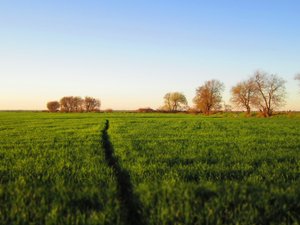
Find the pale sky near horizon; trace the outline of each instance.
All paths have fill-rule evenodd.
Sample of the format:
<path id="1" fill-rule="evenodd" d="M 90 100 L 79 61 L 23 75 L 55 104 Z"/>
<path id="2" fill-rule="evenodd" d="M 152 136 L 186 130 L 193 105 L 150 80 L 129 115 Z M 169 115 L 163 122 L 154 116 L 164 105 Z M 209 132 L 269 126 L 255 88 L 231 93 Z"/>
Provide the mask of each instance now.
<path id="1" fill-rule="evenodd" d="M 283 110 L 300 110 L 300 85 L 294 78 L 295 74 L 300 72 L 300 2 L 295 0 L 259 0 L 247 1 L 225 0 L 200 1 L 158 0 L 145 1 L 139 0 L 87 0 L 83 1 L 51 0 L 12 0 L 8 1 L 2 0 L 0 4 L 0 110 L 11 109 L 45 109 L 47 101 L 58 100 L 63 96 L 91 96 L 102 99 L 102 109 L 110 108 L 117 109 L 134 109 L 145 107 L 157 108 L 162 105 L 164 94 L 171 91 L 184 92 L 191 107 L 196 88 L 206 80 L 217 79 L 225 83 L 224 100 L 229 103 L 230 89 L 234 84 L 246 78 L 258 69 L 277 74 L 287 81 L 287 103 Z"/>

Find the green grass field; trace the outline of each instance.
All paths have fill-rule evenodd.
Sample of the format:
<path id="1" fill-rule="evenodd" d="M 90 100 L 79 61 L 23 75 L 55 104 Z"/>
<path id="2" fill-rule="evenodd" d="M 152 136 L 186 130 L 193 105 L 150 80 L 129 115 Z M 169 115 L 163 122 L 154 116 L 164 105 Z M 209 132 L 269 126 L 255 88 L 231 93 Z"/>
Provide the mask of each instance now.
<path id="1" fill-rule="evenodd" d="M 278 116 L 271 118 L 246 118 L 231 114 L 209 116 L 177 114 L 98 113 L 84 114 L 16 113 L 8 112 L 0 112 L 0 224 L 152 224 L 300 224 L 300 116 Z"/>
<path id="2" fill-rule="evenodd" d="M 106 164 L 100 137 L 100 130 L 104 128 L 105 121 L 95 114 L 84 114 L 80 115 L 70 114 L 23 113 L 0 113 L 0 220 L 0 224 L 118 224 L 120 220 L 120 206 L 117 195 L 117 183 L 112 170 Z"/>

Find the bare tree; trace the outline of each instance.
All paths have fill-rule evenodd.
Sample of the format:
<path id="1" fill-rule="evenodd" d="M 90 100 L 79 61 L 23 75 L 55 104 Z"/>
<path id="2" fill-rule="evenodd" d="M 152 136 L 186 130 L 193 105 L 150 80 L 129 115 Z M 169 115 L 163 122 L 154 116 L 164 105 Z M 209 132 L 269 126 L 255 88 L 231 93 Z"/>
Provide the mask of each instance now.
<path id="1" fill-rule="evenodd" d="M 92 97 L 85 97 L 83 100 L 81 97 L 77 96 L 66 96 L 62 98 L 61 97 L 60 104 L 62 113 L 63 112 L 82 112 L 84 111 L 89 112 L 94 111 L 98 111 L 100 110 L 100 106 L 101 104 L 99 99 L 96 99 Z"/>
<path id="2" fill-rule="evenodd" d="M 60 104 L 62 113 L 63 112 L 81 112 L 83 109 L 83 101 L 81 97 L 67 96 L 62 98 L 61 97 Z"/>
<path id="3" fill-rule="evenodd" d="M 84 108 L 86 112 L 91 112 L 93 111 L 100 110 L 100 107 L 101 103 L 99 99 L 96 99 L 92 97 L 85 97 L 84 101 L 83 105 L 84 103 Z"/>
<path id="4" fill-rule="evenodd" d="M 169 111 L 174 111 L 172 112 L 179 111 L 183 110 L 187 108 L 187 100 L 183 93 L 177 92 L 168 92 L 164 97 L 164 104 L 163 109 Z"/>
<path id="5" fill-rule="evenodd" d="M 255 105 L 265 117 L 273 116 L 272 115 L 274 111 L 274 110 L 284 105 L 285 101 L 286 92 L 285 89 L 285 85 L 286 81 L 276 75 L 272 74 L 270 75 L 264 72 L 258 71 L 257 71 L 252 78 L 254 80 L 255 86 L 256 97 L 254 101 L 253 100 L 253 105 Z"/>
<path id="6" fill-rule="evenodd" d="M 197 109 L 201 111 L 206 114 L 210 114 L 213 110 L 217 110 L 221 109 L 222 105 L 222 93 L 224 89 L 224 85 L 221 81 L 216 80 L 205 81 L 204 85 L 201 86 L 196 89 L 196 95 L 193 100 Z"/>
<path id="7" fill-rule="evenodd" d="M 81 97 L 77 96 L 75 97 L 73 97 L 72 102 L 72 112 L 83 112 L 84 108 L 84 101 Z"/>
<path id="8" fill-rule="evenodd" d="M 231 92 L 232 97 L 231 98 L 231 102 L 238 107 L 241 107 L 246 109 L 248 115 L 251 111 L 251 105 L 256 99 L 256 88 L 255 83 L 253 79 L 249 79 L 249 80 L 241 82 L 239 82 L 236 86 L 232 87 Z"/>
<path id="9" fill-rule="evenodd" d="M 64 112 L 71 112 L 72 110 L 72 98 L 74 97 L 70 96 L 64 96 L 66 97 L 62 97 L 60 100 L 61 111 Z"/>
<path id="10" fill-rule="evenodd" d="M 47 107 L 49 111 L 50 112 L 57 112 L 59 110 L 60 106 L 59 102 L 57 101 L 51 101 L 47 103 Z"/>

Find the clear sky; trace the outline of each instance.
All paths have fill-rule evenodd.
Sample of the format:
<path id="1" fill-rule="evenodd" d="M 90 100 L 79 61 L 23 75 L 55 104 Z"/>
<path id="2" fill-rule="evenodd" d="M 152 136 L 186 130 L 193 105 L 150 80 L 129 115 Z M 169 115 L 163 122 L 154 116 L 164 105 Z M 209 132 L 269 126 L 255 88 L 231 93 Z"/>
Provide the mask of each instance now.
<path id="1" fill-rule="evenodd" d="M 180 91 L 186 95 L 191 106 L 195 93 L 195 89 L 206 80 L 217 79 L 225 83 L 224 101 L 228 102 L 231 87 L 239 81 L 245 79 L 258 69 L 277 74 L 287 80 L 287 104 L 283 109 L 300 110 L 300 87 L 293 78 L 300 70 L 300 0 L 254 0 L 248 1 L 226 0 L 193 0 L 75 0 L 2 0 L 0 4 L 0 109 L 44 109 L 47 101 L 56 100 L 68 95 L 89 96 L 100 98 L 102 102 L 102 109 L 110 108 L 117 109 L 136 109 L 140 107 L 148 107 L 157 108 L 162 105 L 164 94 L 171 91 Z"/>

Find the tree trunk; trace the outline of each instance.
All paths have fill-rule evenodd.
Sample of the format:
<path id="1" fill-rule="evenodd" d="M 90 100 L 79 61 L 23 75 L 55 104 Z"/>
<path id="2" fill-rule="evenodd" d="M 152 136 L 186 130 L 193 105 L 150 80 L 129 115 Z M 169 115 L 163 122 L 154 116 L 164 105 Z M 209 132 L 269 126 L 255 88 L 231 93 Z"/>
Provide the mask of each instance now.
<path id="1" fill-rule="evenodd" d="M 247 110 L 247 115 L 250 115 L 251 111 L 250 106 L 246 106 Z"/>

